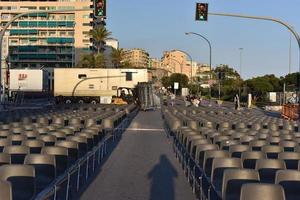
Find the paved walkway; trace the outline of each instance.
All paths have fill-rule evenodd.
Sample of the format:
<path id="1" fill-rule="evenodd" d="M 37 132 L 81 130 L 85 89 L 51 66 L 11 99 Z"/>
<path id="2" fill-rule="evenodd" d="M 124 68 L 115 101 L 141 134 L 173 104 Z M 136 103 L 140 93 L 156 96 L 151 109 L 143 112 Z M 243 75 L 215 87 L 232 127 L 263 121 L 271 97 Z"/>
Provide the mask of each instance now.
<path id="1" fill-rule="evenodd" d="M 99 174 L 82 195 L 80 199 L 85 200 L 191 200 L 195 198 L 189 186 L 181 168 L 172 150 L 172 146 L 170 142 L 163 131 L 163 126 L 159 111 L 150 111 L 146 112 L 140 112 L 132 122 L 129 128 L 123 135 L 121 140 L 117 146 L 103 166 Z"/>

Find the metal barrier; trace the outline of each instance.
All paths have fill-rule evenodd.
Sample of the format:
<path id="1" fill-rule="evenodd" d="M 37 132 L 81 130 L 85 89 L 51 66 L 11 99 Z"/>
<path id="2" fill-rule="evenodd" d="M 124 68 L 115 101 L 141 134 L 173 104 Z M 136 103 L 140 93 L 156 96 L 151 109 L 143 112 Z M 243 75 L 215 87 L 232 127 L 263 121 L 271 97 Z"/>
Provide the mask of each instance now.
<path id="1" fill-rule="evenodd" d="M 199 165 L 194 158 L 192 158 L 187 150 L 184 145 L 182 145 L 176 136 L 178 135 L 175 133 L 181 130 L 171 130 L 165 120 L 164 119 L 166 133 L 168 131 L 167 135 L 172 137 L 173 145 L 173 150 L 177 159 L 178 159 L 190 185 L 197 198 L 202 200 L 221 199 L 215 191 L 211 183 L 210 178 L 206 177 L 206 176 L 203 170 Z"/>
<path id="2" fill-rule="evenodd" d="M 36 196 L 35 200 L 68 200 L 78 198 L 80 191 L 85 185 L 90 180 L 95 173 L 106 155 L 107 155 L 107 146 L 110 142 L 114 143 L 121 135 L 126 129 L 132 120 L 138 112 L 138 107 L 132 113 L 128 114 L 126 118 L 121 121 L 117 126 L 112 129 L 105 129 L 105 136 L 99 144 L 95 147 L 82 158 L 80 159 L 63 174 L 59 177 L 48 187 Z"/>
<path id="3" fill-rule="evenodd" d="M 285 104 L 284 106 L 283 104 L 282 111 L 282 117 L 290 120 L 298 120 L 299 118 L 299 105 L 297 104 Z"/>

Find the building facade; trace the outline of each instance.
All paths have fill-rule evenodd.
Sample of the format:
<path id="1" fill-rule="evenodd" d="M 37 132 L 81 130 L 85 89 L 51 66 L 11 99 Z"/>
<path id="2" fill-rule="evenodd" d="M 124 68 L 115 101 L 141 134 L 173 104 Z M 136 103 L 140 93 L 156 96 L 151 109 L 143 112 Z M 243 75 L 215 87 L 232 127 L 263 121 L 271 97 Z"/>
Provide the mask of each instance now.
<path id="1" fill-rule="evenodd" d="M 135 49 L 130 49 L 125 51 L 124 60 L 123 62 L 128 62 L 130 63 L 132 67 L 137 68 L 148 68 L 149 66 L 149 53 L 146 51 L 142 49 L 138 48 L 133 48 Z"/>
<path id="2" fill-rule="evenodd" d="M 69 68 L 75 66 L 79 61 L 82 54 L 90 53 L 92 42 L 88 33 L 93 27 L 92 11 L 85 11 L 69 12 L 59 13 L 49 13 L 29 14 L 14 21 L 7 31 L 4 40 L 6 45 L 2 52 L 3 58 L 5 61 L 4 66 L 10 65 L 10 68 L 53 68 L 62 67 Z M 14 1 L 0 1 L 0 14 L 1 12 L 0 22 L 2 27 L 11 19 L 19 13 L 38 10 L 45 11 L 68 9 L 83 9 L 90 8 L 94 3 L 89 0 L 64 0 L 38 1 L 18 1 L 18 4 Z"/>
<path id="3" fill-rule="evenodd" d="M 162 62 L 162 68 L 170 72 L 171 73 L 181 73 L 187 75 L 190 79 L 192 70 L 191 65 L 191 61 L 187 59 L 187 56 L 183 52 L 175 50 L 171 51 L 166 51 L 163 53 Z"/>
<path id="4" fill-rule="evenodd" d="M 151 68 L 156 69 L 161 68 L 161 60 L 156 58 L 150 58 L 149 63 L 149 68 Z"/>
<path id="5" fill-rule="evenodd" d="M 103 52 L 105 60 L 105 64 L 107 68 L 113 68 L 115 67 L 112 61 L 111 55 L 113 51 L 113 49 L 118 49 L 119 47 L 119 42 L 118 40 L 113 38 L 110 38 L 105 40 L 104 52 Z"/>

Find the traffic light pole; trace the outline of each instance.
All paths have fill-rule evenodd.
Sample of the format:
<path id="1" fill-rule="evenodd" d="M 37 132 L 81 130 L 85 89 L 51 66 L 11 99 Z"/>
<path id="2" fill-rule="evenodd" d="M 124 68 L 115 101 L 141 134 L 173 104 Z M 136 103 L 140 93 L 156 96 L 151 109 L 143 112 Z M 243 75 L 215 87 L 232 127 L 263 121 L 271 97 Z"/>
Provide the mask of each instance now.
<path id="1" fill-rule="evenodd" d="M 296 30 L 295 31 L 294 27 L 285 22 L 281 21 L 281 20 L 270 17 L 251 16 L 245 15 L 233 14 L 223 13 L 207 13 L 210 15 L 219 16 L 232 17 L 241 18 L 254 19 L 259 20 L 270 21 L 278 23 L 284 26 L 293 34 L 297 41 L 299 49 L 299 74 L 300 72 L 300 37 Z M 298 89 L 300 95 L 300 84 L 299 84 Z M 300 75 L 299 77 L 299 81 L 300 83 Z"/>
<path id="2" fill-rule="evenodd" d="M 88 8 L 86 9 L 65 9 L 61 10 L 45 11 L 36 11 L 24 12 L 19 14 L 14 17 L 8 22 L 6 24 L 3 28 L 0 34 L 0 83 L 0 105 L 1 105 L 4 103 L 5 99 L 5 80 L 3 76 L 2 75 L 2 60 L 3 62 L 2 55 L 2 44 L 5 33 L 9 26 L 17 19 L 23 16 L 30 14 L 35 14 L 48 13 L 46 14 L 53 13 L 71 12 L 82 11 L 93 11 L 93 8 Z"/>

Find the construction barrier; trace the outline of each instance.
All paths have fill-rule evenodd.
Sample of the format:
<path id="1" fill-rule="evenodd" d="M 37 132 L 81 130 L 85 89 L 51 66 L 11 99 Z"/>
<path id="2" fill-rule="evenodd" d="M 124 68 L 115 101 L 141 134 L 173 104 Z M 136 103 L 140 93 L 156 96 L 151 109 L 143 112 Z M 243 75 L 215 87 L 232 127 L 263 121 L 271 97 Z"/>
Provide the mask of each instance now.
<path id="1" fill-rule="evenodd" d="M 285 104 L 284 106 L 283 104 L 282 111 L 282 117 L 286 119 L 293 120 L 298 120 L 299 118 L 299 104 Z"/>

